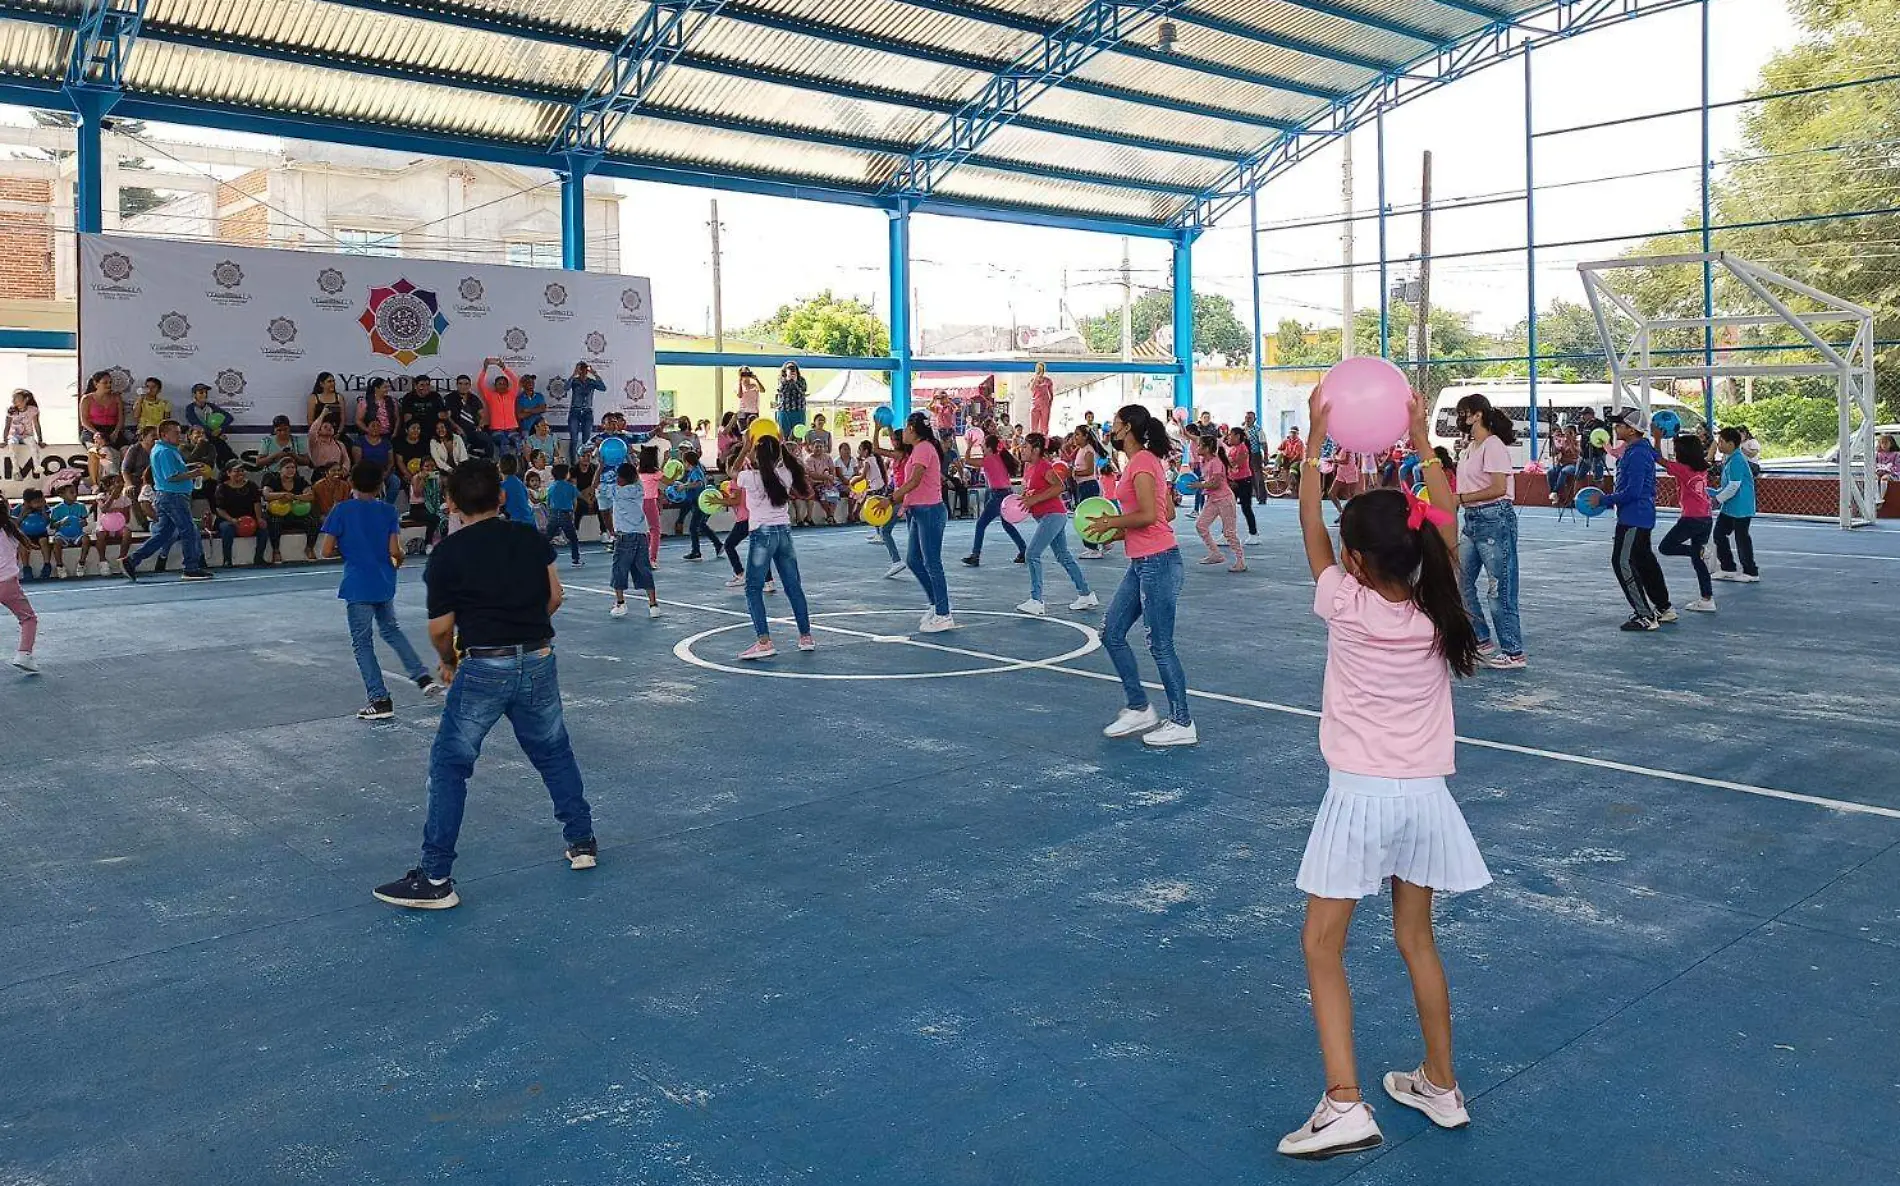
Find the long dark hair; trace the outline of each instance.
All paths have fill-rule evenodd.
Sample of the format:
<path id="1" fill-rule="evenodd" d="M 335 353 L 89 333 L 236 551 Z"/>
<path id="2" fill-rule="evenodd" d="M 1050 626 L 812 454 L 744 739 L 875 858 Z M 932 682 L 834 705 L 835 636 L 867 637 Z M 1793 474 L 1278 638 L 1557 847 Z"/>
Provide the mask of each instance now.
<path id="1" fill-rule="evenodd" d="M 1142 449 L 1165 461 L 1173 453 L 1172 444 L 1164 422 L 1153 414 L 1143 405 L 1130 403 L 1118 410 L 1114 418 L 1119 420 L 1134 434 Z"/>
<path id="2" fill-rule="evenodd" d="M 1485 429 L 1507 446 L 1516 443 L 1515 428 L 1509 416 L 1492 406 L 1488 398 L 1481 394 L 1473 393 L 1461 398 L 1456 406 L 1455 414 L 1462 428 L 1464 416 L 1478 414 Z"/>
<path id="3" fill-rule="evenodd" d="M 1113 451 L 1107 447 L 1096 431 L 1085 423 L 1077 426 L 1073 432 L 1089 446 L 1096 456 L 1098 463 L 1098 469 L 1113 473 L 1117 471 Z"/>
<path id="4" fill-rule="evenodd" d="M 943 445 L 938 439 L 927 414 L 923 412 L 914 412 L 907 418 L 906 428 L 916 435 L 921 443 L 927 443 L 936 451 L 940 464 L 945 462 Z"/>
<path id="5" fill-rule="evenodd" d="M 985 434 L 984 445 L 985 451 L 999 456 L 1003 462 L 1007 471 L 1011 477 L 1020 476 L 1021 470 L 1020 462 L 1008 448 L 1003 445 L 999 436 L 993 431 Z"/>
<path id="6" fill-rule="evenodd" d="M 1437 526 L 1426 520 L 1415 530 L 1407 523 L 1411 507 L 1403 494 L 1392 488 L 1369 490 L 1348 501 L 1339 522 L 1341 545 L 1359 555 L 1371 580 L 1409 585 L 1413 603 L 1433 622 L 1436 635 L 1433 650 L 1461 677 L 1473 675 L 1478 655 L 1478 641 L 1465 611 L 1451 551 Z"/>
<path id="7" fill-rule="evenodd" d="M 640 448 L 638 463 L 638 473 L 656 473 L 660 472 L 659 450 L 657 446 L 651 445 L 645 445 Z"/>
<path id="8" fill-rule="evenodd" d="M 26 546 L 28 542 L 23 533 L 12 517 L 9 500 L 0 496 L 0 534 L 10 538 L 21 546 Z"/>
<path id="9" fill-rule="evenodd" d="M 775 507 L 783 507 L 791 500 L 793 490 L 805 488 L 807 484 L 805 472 L 800 462 L 784 449 L 776 437 L 764 436 L 755 443 L 753 455 L 768 501 Z M 782 465 L 791 476 L 789 487 L 780 477 L 778 471 Z"/>
<path id="10" fill-rule="evenodd" d="M 1708 468 L 1708 459 L 1704 442 L 1698 437 L 1686 433 L 1675 437 L 1675 455 L 1678 462 L 1693 469 L 1699 470 Z"/>
<path id="11" fill-rule="evenodd" d="M 332 372 L 324 371 L 320 371 L 316 376 L 311 391 L 311 395 L 316 395 L 321 394 L 324 381 L 327 379 L 334 380 L 335 376 Z"/>

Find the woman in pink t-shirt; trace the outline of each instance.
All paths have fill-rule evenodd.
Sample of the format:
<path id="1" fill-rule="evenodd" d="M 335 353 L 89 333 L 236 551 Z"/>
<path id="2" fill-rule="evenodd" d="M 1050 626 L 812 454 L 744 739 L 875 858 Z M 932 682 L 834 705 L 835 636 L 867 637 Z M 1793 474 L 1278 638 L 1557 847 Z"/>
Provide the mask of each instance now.
<path id="1" fill-rule="evenodd" d="M 1467 612 L 1478 639 L 1482 664 L 1501 670 L 1523 669 L 1527 664 L 1518 608 L 1517 518 L 1514 507 L 1514 465 L 1508 447 L 1515 443 L 1515 430 L 1509 416 L 1492 406 L 1482 394 L 1471 394 L 1458 401 L 1455 414 L 1470 440 L 1457 466 L 1456 501 L 1462 510 L 1464 545 L 1459 557 L 1461 586 Z M 1496 582 L 1490 605 L 1496 633 L 1494 644 L 1476 579 L 1482 569 Z"/>
<path id="2" fill-rule="evenodd" d="M 907 419 L 904 430 L 905 472 L 892 498 L 903 505 L 909 521 L 908 567 L 918 580 L 931 604 L 920 623 L 919 631 L 927 634 L 955 629 L 941 554 L 947 514 L 943 496 L 943 456 L 929 417 L 924 412 L 915 412 Z"/>
<path id="3" fill-rule="evenodd" d="M 1100 603 L 1091 590 L 1082 569 L 1070 551 L 1067 542 L 1069 512 L 1062 498 L 1063 484 L 1050 457 L 1050 444 L 1042 434 L 1032 433 L 1025 438 L 1025 454 L 1029 461 L 1025 472 L 1022 500 L 1035 524 L 1025 555 L 1030 581 L 1030 597 L 1016 607 L 1019 612 L 1041 617 L 1047 612 L 1043 599 L 1043 552 L 1050 551 L 1072 580 L 1077 596 L 1069 605 L 1071 611 L 1083 611 L 1096 608 Z"/>
<path id="4" fill-rule="evenodd" d="M 1110 426 L 1110 440 L 1127 458 L 1117 485 L 1121 498 L 1119 514 L 1097 516 L 1089 526 L 1123 542 L 1130 563 L 1105 615 L 1101 640 L 1123 684 L 1127 704 L 1103 734 L 1114 739 L 1142 734 L 1144 743 L 1156 747 L 1192 745 L 1199 739 L 1186 702 L 1186 676 L 1174 647 L 1173 633 L 1177 602 L 1186 577 L 1172 525 L 1175 509 L 1164 466 L 1173 449 L 1165 423 L 1137 403 L 1120 408 Z M 1165 723 L 1151 706 L 1127 634 L 1137 621 L 1146 619 L 1149 645 L 1170 708 Z"/>
<path id="5" fill-rule="evenodd" d="M 1038 362 L 1035 367 L 1034 376 L 1029 384 L 1031 399 L 1030 431 L 1047 437 L 1054 396 L 1054 385 L 1048 374 L 1044 363 Z"/>
<path id="6" fill-rule="evenodd" d="M 1015 460 L 995 433 L 991 431 L 982 438 L 982 456 L 980 465 L 987 487 L 983 508 L 975 524 L 973 549 L 971 554 L 963 558 L 962 563 L 973 568 L 980 565 L 981 548 L 987 527 L 1000 517 L 1003 504 L 1013 491 Z M 1013 523 L 1003 519 L 1002 528 L 1017 547 L 1017 562 L 1024 561 L 1027 543 Z"/>
<path id="7" fill-rule="evenodd" d="M 1430 502 L 1399 489 L 1374 489 L 1351 500 L 1340 521 L 1341 557 L 1337 562 L 1321 509 L 1321 480 L 1315 466 L 1302 471 L 1300 516 L 1306 554 L 1317 583 L 1314 610 L 1329 626 L 1319 739 L 1331 776 L 1298 871 L 1297 886 L 1309 895 L 1302 944 L 1324 1064 L 1325 1091 L 1310 1119 L 1279 1142 L 1280 1153 L 1312 1159 L 1373 1147 L 1383 1139 L 1360 1090 L 1352 1043 L 1352 1005 L 1342 956 L 1357 900 L 1392 884 L 1394 933 L 1413 985 L 1426 1052 L 1419 1069 L 1385 1074 L 1384 1089 L 1394 1101 L 1423 1112 L 1441 1127 L 1458 1128 L 1470 1122 L 1453 1070 L 1449 992 L 1432 929 L 1433 893 L 1474 891 L 1491 877 L 1444 779 L 1454 771 L 1453 674 L 1469 676 L 1478 664 L 1478 640 L 1461 602 L 1455 566 L 1456 526 L 1445 469 L 1432 455 L 1423 399 L 1414 396 L 1411 432 Z M 1309 408 L 1312 438 L 1324 439 L 1327 411 L 1315 389 Z"/>

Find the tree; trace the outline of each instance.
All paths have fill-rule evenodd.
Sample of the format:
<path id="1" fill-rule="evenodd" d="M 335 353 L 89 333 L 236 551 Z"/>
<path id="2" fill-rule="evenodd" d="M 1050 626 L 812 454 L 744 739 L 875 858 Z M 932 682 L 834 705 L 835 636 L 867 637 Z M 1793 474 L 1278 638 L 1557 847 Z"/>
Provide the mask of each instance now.
<path id="1" fill-rule="evenodd" d="M 1900 335 L 1900 270 L 1891 266 L 1891 245 L 1900 234 L 1900 157 L 1889 151 L 1900 123 L 1900 89 L 1885 83 L 1824 90 L 1747 106 L 1742 119 L 1743 143 L 1718 173 L 1712 187 L 1713 222 L 1740 227 L 1716 233 L 1715 245 L 1876 311 L 1875 338 L 1888 341 Z M 1900 0 L 1790 0 L 1790 11 L 1808 34 L 1770 59 L 1754 92 L 1756 96 L 1808 87 L 1816 80 L 1852 80 L 1878 73 L 1875 65 L 1900 58 Z M 1702 297 L 1700 271 L 1693 268 L 1644 269 L 1630 278 L 1639 309 L 1652 316 L 1701 316 Z M 1889 347 L 1876 358 L 1876 377 L 1883 418 L 1900 417 L 1900 348 Z M 1630 254 L 1700 251 L 1699 234 L 1675 233 L 1643 243 Z M 1762 311 L 1758 303 L 1724 283 L 1717 287 L 1716 307 Z M 1742 345 L 1788 342 L 1779 327 L 1748 328 Z M 1758 389 L 1791 394 L 1805 387 L 1798 381 L 1757 383 Z M 1775 227 L 1758 224 L 1792 217 L 1809 220 Z M 1815 217 L 1863 212 L 1879 213 L 1831 220 Z M 1699 214 L 1688 215 L 1684 227 L 1699 226 Z"/>
<path id="2" fill-rule="evenodd" d="M 780 307 L 772 316 L 738 331 L 741 338 L 775 341 L 806 353 L 856 357 L 888 356 L 890 352 L 890 331 L 869 306 L 854 298 L 838 298 L 829 290 Z"/>
<path id="3" fill-rule="evenodd" d="M 1608 382 L 1608 370 L 1594 318 L 1587 305 L 1559 299 L 1537 314 L 1539 375 L 1561 382 Z M 1527 317 L 1504 333 L 1501 339 L 1499 353 L 1520 358 L 1529 354 Z M 1529 370 L 1523 361 L 1488 365 L 1484 370 L 1488 377 L 1526 376 Z"/>
<path id="4" fill-rule="evenodd" d="M 1220 354 L 1237 364 L 1251 362 L 1251 329 L 1237 317 L 1231 298 L 1216 294 L 1196 294 L 1193 299 L 1195 327 L 1193 350 L 1199 355 Z M 1163 327 L 1172 327 L 1173 297 L 1172 290 L 1156 290 L 1144 293 L 1133 302 L 1131 313 L 1131 338 L 1136 346 L 1154 339 Z M 1117 354 L 1120 349 L 1120 308 L 1112 308 L 1098 316 L 1083 316 L 1078 325 L 1090 349 L 1099 354 Z"/>

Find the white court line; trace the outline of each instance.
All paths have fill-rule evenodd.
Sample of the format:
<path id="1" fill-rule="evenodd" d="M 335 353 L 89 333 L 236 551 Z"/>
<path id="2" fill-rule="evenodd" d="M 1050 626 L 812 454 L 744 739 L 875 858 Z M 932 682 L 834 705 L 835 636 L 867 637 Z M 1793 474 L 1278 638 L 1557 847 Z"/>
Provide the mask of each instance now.
<path id="1" fill-rule="evenodd" d="M 1455 740 L 1468 746 L 1674 782 L 1827 808 L 1833 810 L 1900 820 L 1900 809 L 1794 792 L 1516 744 L 1458 734 Z M 1119 676 L 1057 665 L 1049 661 L 1038 662 L 912 640 L 906 640 L 924 649 L 937 649 L 996 662 L 1029 666 L 1041 670 L 1119 684 Z M 1189 688 L 1190 697 L 1311 719 L 1321 716 L 1318 711 L 1293 705 Z M 725 616 L 750 616 L 732 609 L 661 599 L 663 604 Z M 830 626 L 833 631 L 869 637 L 877 636 Z M 1164 691 L 1159 683 L 1143 681 L 1144 689 Z M 605 592 L 611 595 L 611 590 L 570 586 L 589 592 Z"/>

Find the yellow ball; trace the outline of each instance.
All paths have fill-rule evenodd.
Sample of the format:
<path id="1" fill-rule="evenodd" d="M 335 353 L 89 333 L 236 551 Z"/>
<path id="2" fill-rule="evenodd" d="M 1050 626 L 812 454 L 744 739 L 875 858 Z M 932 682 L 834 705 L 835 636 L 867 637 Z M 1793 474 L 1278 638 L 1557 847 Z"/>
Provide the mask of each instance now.
<path id="1" fill-rule="evenodd" d="M 775 420 L 763 417 L 759 417 L 751 422 L 747 430 L 748 437 L 754 441 L 767 437 L 780 437 L 780 432 Z"/>
<path id="2" fill-rule="evenodd" d="M 851 488 L 851 493 L 858 496 L 864 496 L 868 491 L 868 481 L 862 478 L 853 481 Z"/>
<path id="3" fill-rule="evenodd" d="M 890 500 L 881 496 L 876 496 L 866 500 L 862 510 L 862 519 L 872 527 L 881 528 L 890 522 L 894 513 L 894 508 Z"/>

